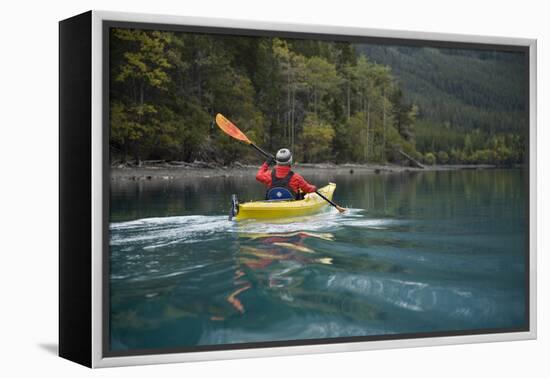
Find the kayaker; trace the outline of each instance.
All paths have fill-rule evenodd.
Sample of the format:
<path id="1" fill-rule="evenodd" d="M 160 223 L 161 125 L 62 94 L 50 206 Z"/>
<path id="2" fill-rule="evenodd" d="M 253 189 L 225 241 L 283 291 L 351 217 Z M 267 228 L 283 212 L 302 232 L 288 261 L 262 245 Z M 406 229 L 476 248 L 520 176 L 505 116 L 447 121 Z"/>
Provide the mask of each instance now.
<path id="1" fill-rule="evenodd" d="M 271 159 L 265 162 L 259 169 L 256 176 L 256 180 L 266 185 L 268 188 L 266 195 L 266 200 L 280 200 L 301 199 L 302 193 L 311 193 L 317 190 L 316 186 L 310 184 L 300 175 L 291 171 L 292 157 L 290 150 L 283 148 L 276 153 L 275 159 Z M 275 164 L 275 170 L 270 170 L 268 166 Z"/>

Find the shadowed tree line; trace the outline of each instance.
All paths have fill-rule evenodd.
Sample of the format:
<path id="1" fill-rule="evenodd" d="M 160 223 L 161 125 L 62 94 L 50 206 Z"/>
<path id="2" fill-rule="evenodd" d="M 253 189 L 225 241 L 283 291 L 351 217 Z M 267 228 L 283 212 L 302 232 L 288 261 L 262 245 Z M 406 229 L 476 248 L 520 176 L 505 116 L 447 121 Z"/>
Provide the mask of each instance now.
<path id="1" fill-rule="evenodd" d="M 110 38 L 110 143 L 112 160 L 140 162 L 144 160 L 191 161 L 199 160 L 227 165 L 237 161 L 257 161 L 257 156 L 245 146 L 230 139 L 214 126 L 213 118 L 218 111 L 231 119 L 256 143 L 272 151 L 284 146 L 291 148 L 298 162 L 392 162 L 401 157 L 395 152 L 401 150 L 426 163 L 482 163 L 513 164 L 523 160 L 524 139 L 512 131 L 502 132 L 483 124 L 464 133 L 440 123 L 417 119 L 423 110 L 409 99 L 388 65 L 374 63 L 352 43 L 258 37 L 243 37 L 112 28 Z"/>
<path id="2" fill-rule="evenodd" d="M 446 164 L 467 163 L 512 164 L 522 162 L 525 154 L 526 131 L 528 126 L 527 98 L 528 84 L 528 66 L 525 53 L 506 51 L 454 49 L 372 45 L 363 44 L 356 47 L 375 62 L 391 66 L 394 74 L 401 85 L 407 101 L 415 102 L 419 109 L 415 130 L 416 149 L 423 153 L 426 161 Z"/>

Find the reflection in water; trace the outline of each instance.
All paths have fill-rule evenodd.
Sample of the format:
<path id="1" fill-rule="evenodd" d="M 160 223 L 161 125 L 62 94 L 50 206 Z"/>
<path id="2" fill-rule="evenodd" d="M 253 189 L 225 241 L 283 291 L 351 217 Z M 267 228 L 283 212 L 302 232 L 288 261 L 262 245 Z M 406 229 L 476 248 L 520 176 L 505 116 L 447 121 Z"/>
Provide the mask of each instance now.
<path id="1" fill-rule="evenodd" d="M 240 301 L 241 300 L 237 299 L 237 295 L 244 291 L 249 289 L 251 286 L 250 284 L 246 284 L 233 292 L 227 297 L 227 301 L 238 311 L 242 313 L 244 313 L 245 312 L 244 307 Z M 223 317 L 218 317 L 221 318 Z"/>
<path id="2" fill-rule="evenodd" d="M 330 209 L 325 213 L 289 222 L 229 222 L 226 217 L 227 199 L 236 191 L 242 199 L 261 196 L 261 190 L 245 179 L 213 178 L 190 184 L 186 182 L 113 182 L 111 193 L 112 209 L 110 231 L 111 349 L 118 350 L 302 339 L 521 326 L 525 318 L 524 306 L 525 197 L 521 171 L 428 172 L 414 175 L 348 175 L 335 177 L 317 176 L 310 178 L 313 182 L 337 181 L 338 185 L 335 199 L 351 209 L 344 216 Z"/>
<path id="3" fill-rule="evenodd" d="M 285 233 L 241 234 L 242 243 L 240 248 L 239 261 L 240 265 L 236 273 L 236 284 L 245 281 L 248 276 L 253 276 L 252 280 L 256 282 L 265 280 L 264 286 L 271 289 L 287 288 L 292 284 L 294 279 L 292 272 L 299 269 L 308 264 L 332 264 L 332 257 L 314 257 L 303 254 L 315 254 L 314 250 L 308 247 L 304 243 L 307 238 L 316 238 L 331 241 L 334 237 L 331 233 L 324 233 L 318 234 L 310 232 L 289 232 Z M 247 283 L 242 287 L 236 290 L 228 296 L 228 300 L 239 312 L 244 313 L 244 306 L 236 297 L 240 293 L 250 288 L 252 283 Z M 245 239 L 251 239 L 257 247 L 247 245 Z M 283 262 L 275 267 L 267 270 L 274 262 Z"/>

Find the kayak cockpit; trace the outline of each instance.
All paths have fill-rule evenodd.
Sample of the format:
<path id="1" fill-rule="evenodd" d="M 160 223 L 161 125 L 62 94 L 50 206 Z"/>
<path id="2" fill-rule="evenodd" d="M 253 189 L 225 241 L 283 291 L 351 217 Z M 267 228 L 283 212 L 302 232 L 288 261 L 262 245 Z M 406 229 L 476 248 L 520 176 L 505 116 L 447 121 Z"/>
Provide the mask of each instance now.
<path id="1" fill-rule="evenodd" d="M 235 218 L 235 220 L 254 219 L 262 220 L 269 219 L 278 219 L 300 217 L 314 214 L 319 212 L 328 206 L 328 202 L 315 193 L 309 193 L 299 200 L 264 200 L 239 203 L 235 195 L 232 196 L 232 201 L 230 213 L 230 219 Z M 336 187 L 335 183 L 330 183 L 318 190 L 322 195 L 331 200 Z"/>

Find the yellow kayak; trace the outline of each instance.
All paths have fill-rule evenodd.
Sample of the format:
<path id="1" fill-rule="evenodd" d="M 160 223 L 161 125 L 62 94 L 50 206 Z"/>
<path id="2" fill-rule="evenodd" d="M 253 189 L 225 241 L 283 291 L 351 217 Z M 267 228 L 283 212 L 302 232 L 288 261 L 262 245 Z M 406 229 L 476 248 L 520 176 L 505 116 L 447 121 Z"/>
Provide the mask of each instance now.
<path id="1" fill-rule="evenodd" d="M 307 193 L 303 200 L 279 201 L 258 201 L 248 202 L 240 204 L 236 204 L 235 220 L 254 219 L 275 219 L 299 217 L 314 214 L 329 206 L 328 202 L 323 199 L 315 193 Z M 336 188 L 336 183 L 331 183 L 319 189 L 319 192 L 332 201 L 333 194 Z"/>

